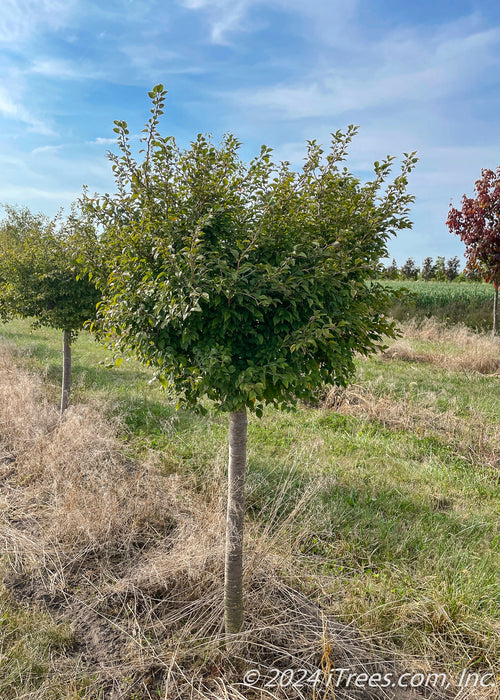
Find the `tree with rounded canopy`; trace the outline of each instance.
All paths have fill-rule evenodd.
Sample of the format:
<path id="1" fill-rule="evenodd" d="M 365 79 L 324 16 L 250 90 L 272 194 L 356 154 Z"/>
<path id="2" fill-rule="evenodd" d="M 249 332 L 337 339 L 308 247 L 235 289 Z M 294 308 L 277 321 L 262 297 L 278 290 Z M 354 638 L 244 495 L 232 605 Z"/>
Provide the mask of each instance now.
<path id="1" fill-rule="evenodd" d="M 404 279 L 411 279 L 416 280 L 418 277 L 420 271 L 418 267 L 413 259 L 414 258 L 408 258 L 405 262 L 401 268 L 401 274 Z"/>
<path id="2" fill-rule="evenodd" d="M 397 230 L 410 227 L 408 211 L 413 198 L 406 193 L 407 176 L 416 162 L 415 154 L 406 154 L 400 174 L 387 185 L 393 157 L 375 163 L 375 178 L 364 185 L 341 165 L 356 127 L 334 133 L 327 153 L 314 141 L 309 141 L 303 170 L 294 173 L 288 162 L 273 163 L 271 149 L 266 147 L 248 164 L 237 155 L 241 143 L 229 134 L 217 145 L 200 133 L 187 149 L 180 149 L 172 136 L 162 137 L 158 130 L 166 93 L 160 84 L 151 91 L 152 115 L 144 130 L 141 162 L 135 161 L 125 121 L 114 122 L 120 154 L 109 154 L 116 182 L 117 194 L 82 196 L 82 214 L 96 224 L 100 233 L 87 240 L 81 263 L 92 272 L 103 294 L 95 325 L 119 354 L 130 352 L 155 369 L 158 380 L 176 390 L 181 405 L 196 406 L 208 398 L 216 408 L 229 413 L 229 451 L 225 583 L 225 628 L 227 635 L 238 633 L 243 626 L 242 561 L 247 410 L 260 416 L 266 404 L 289 409 L 299 400 L 313 400 L 319 387 L 327 383 L 345 385 L 353 377 L 355 353 L 369 354 L 381 347 L 385 336 L 394 336 L 394 324 L 383 315 L 391 302 L 391 292 L 370 279 L 380 274 L 379 260 L 387 255 L 386 242 Z"/>
<path id="3" fill-rule="evenodd" d="M 446 279 L 450 282 L 454 280 L 459 276 L 460 260 L 457 256 L 453 256 L 455 257 L 449 258 L 446 262 L 445 273 Z"/>
<path id="4" fill-rule="evenodd" d="M 466 247 L 467 268 L 472 271 L 477 271 L 487 282 L 491 282 L 494 287 L 493 322 L 493 335 L 498 337 L 498 290 L 500 283 L 500 165 L 495 171 L 488 169 L 483 169 L 481 178 L 475 182 L 475 198 L 469 198 L 464 194 L 462 198 L 462 209 L 458 210 L 451 205 L 448 216 L 447 225 L 451 233 L 458 235 Z"/>
<path id="5" fill-rule="evenodd" d="M 71 382 L 71 343 L 86 321 L 94 319 L 96 306 L 101 296 L 95 286 L 84 276 L 78 279 L 75 264 L 75 256 L 69 241 L 70 232 L 63 227 L 57 231 L 56 222 L 40 214 L 32 214 L 27 208 L 19 209 L 5 205 L 7 216 L 0 224 L 0 314 L 5 320 L 13 315 L 31 319 L 33 326 L 49 326 L 63 331 L 63 368 L 61 406 L 61 415 L 66 409 L 69 402 Z"/>
<path id="6" fill-rule="evenodd" d="M 421 276 L 424 281 L 427 281 L 435 277 L 436 270 L 433 261 L 432 257 L 426 257 L 423 261 L 421 269 Z"/>

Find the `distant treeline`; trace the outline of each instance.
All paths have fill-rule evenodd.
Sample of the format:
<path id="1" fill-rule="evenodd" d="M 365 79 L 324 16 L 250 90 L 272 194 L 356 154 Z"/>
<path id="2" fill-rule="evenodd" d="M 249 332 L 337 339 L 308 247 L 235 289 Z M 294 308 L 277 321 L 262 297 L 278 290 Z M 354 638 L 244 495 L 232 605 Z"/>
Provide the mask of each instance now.
<path id="1" fill-rule="evenodd" d="M 461 264 L 460 260 L 457 256 L 447 259 L 443 256 L 438 256 L 435 260 L 431 257 L 426 257 L 419 268 L 413 258 L 408 258 L 402 266 L 398 267 L 394 258 L 388 266 L 383 268 L 381 276 L 385 279 L 396 280 L 417 280 L 428 281 L 432 280 L 444 282 L 445 281 L 469 281 L 474 282 L 481 281 L 481 276 L 477 271 L 460 270 Z"/>

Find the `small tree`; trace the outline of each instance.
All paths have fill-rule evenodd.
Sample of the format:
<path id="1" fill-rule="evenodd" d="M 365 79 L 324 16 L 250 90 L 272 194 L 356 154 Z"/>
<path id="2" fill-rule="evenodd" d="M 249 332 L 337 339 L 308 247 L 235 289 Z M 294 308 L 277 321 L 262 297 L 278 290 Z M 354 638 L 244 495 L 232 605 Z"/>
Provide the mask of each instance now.
<path id="1" fill-rule="evenodd" d="M 0 305 L 4 318 L 15 316 L 31 318 L 34 326 L 48 326 L 63 330 L 63 374 L 62 381 L 61 414 L 66 410 L 69 400 L 71 381 L 71 343 L 84 322 L 94 318 L 96 304 L 101 296 L 87 278 L 78 279 L 74 270 L 75 260 L 65 232 L 56 230 L 56 224 L 42 215 L 34 215 L 29 210 L 6 206 L 7 217 L 0 225 Z"/>
<path id="2" fill-rule="evenodd" d="M 96 324 L 118 352 L 132 351 L 140 360 L 156 368 L 159 381 L 174 388 L 184 404 L 196 407 L 205 396 L 220 410 L 229 412 L 229 451 L 225 583 L 225 633 L 238 634 L 243 624 L 242 585 L 242 560 L 247 410 L 260 416 L 266 403 L 282 408 L 294 406 L 298 399 L 312 400 L 318 387 L 326 382 L 345 385 L 354 373 L 354 353 L 370 354 L 383 343 L 383 335 L 394 335 L 394 325 L 383 316 L 391 301 L 390 291 L 368 279 L 378 271 L 378 260 L 386 255 L 386 242 L 391 234 L 410 225 L 407 215 L 412 197 L 406 194 L 407 176 L 416 161 L 414 154 L 406 155 L 400 175 L 382 191 L 393 159 L 375 164 L 375 180 L 363 185 L 344 168 L 339 167 L 356 128 L 334 134 L 327 155 L 315 141 L 309 142 L 306 162 L 300 174 L 292 171 L 287 163 L 273 164 L 270 149 L 263 146 L 259 155 L 247 165 L 238 158 L 239 142 L 228 134 L 217 147 L 201 133 L 185 151 L 179 148 L 172 137 L 162 138 L 157 129 L 166 93 L 160 84 L 150 94 L 153 114 L 145 129 L 143 160 L 137 164 L 131 151 L 126 122 L 115 122 L 121 156 L 110 153 L 118 194 L 82 197 L 83 212 L 102 229 L 101 236 L 87 241 L 88 257 L 81 260 L 95 275 L 103 294 Z M 100 249 L 100 262 L 92 257 Z"/>
<path id="3" fill-rule="evenodd" d="M 401 268 L 401 274 L 404 279 L 411 280 L 416 280 L 418 276 L 419 272 L 419 268 L 417 267 L 413 258 L 408 258 Z"/>
<path id="4" fill-rule="evenodd" d="M 456 255 L 446 261 L 445 274 L 447 280 L 451 281 L 455 280 L 458 276 L 460 271 L 460 260 Z"/>
<path id="5" fill-rule="evenodd" d="M 476 181 L 475 186 L 476 197 L 472 199 L 463 194 L 461 211 L 450 205 L 447 224 L 451 232 L 459 236 L 466 246 L 467 267 L 480 273 L 487 282 L 492 282 L 494 289 L 493 318 L 493 335 L 498 336 L 498 289 L 500 282 L 500 165 L 495 171 L 487 169 L 482 169 L 482 177 Z"/>
<path id="6" fill-rule="evenodd" d="M 422 264 L 421 273 L 421 277 L 424 281 L 428 281 L 435 277 L 435 266 L 432 257 L 426 257 Z"/>
<path id="7" fill-rule="evenodd" d="M 27 208 L 18 208 L 5 204 L 2 206 L 6 211 L 7 215 L 0 223 L 0 318 L 3 322 L 9 320 L 13 315 L 11 295 L 7 293 L 9 258 L 13 250 L 16 250 L 25 232 L 31 228 L 38 227 L 42 227 L 46 222 L 46 218 L 41 214 L 34 214 Z"/>
<path id="8" fill-rule="evenodd" d="M 435 266 L 435 277 L 437 281 L 442 282 L 446 281 L 445 264 L 445 256 L 437 256 Z"/>
<path id="9" fill-rule="evenodd" d="M 383 276 L 387 279 L 393 280 L 397 280 L 399 277 L 399 271 L 396 260 L 393 258 L 390 264 L 386 268 Z"/>

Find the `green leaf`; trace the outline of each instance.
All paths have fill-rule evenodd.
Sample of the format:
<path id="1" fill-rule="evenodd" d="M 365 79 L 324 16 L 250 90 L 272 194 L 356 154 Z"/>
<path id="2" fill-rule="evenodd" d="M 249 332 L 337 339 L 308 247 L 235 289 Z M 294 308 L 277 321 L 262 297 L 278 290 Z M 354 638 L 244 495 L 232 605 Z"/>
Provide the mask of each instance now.
<path id="1" fill-rule="evenodd" d="M 115 121 L 121 154 L 110 158 L 116 185 L 114 195 L 81 199 L 87 222 L 102 233 L 86 246 L 82 260 L 97 282 L 103 297 L 95 325 L 118 349 L 131 352 L 169 378 L 168 385 L 186 405 L 201 407 L 205 396 L 223 411 L 246 405 L 261 416 L 263 403 L 288 408 L 332 377 L 341 385 L 352 378 L 355 353 L 368 354 L 376 350 L 380 338 L 395 331 L 384 316 L 387 305 L 386 291 L 368 283 L 385 254 L 388 237 L 409 226 L 406 179 L 414 163 L 405 162 L 391 183 L 389 176 L 392 158 L 376 161 L 373 182 L 363 184 L 342 164 L 357 127 L 335 132 L 328 149 L 312 139 L 307 145 L 303 170 L 294 173 L 289 163 L 273 163 L 272 150 L 264 146 L 250 163 L 239 158 L 240 141 L 229 133 L 216 145 L 209 135 L 198 134 L 187 148 L 178 148 L 173 137 L 159 135 L 158 124 L 164 101 L 163 84 L 150 91 L 151 115 L 143 131 L 144 148 L 135 162 L 126 142 L 127 123 Z"/>

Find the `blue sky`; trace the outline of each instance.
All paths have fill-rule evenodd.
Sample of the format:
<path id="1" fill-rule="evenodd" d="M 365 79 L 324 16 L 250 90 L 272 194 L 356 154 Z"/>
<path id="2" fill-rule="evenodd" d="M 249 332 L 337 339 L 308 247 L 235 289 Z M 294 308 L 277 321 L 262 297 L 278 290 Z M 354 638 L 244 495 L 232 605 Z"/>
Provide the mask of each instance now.
<path id="1" fill-rule="evenodd" d="M 22 205 L 52 215 L 78 197 L 85 183 L 93 192 L 114 190 L 106 151 L 113 148 L 113 119 L 124 119 L 137 135 L 149 116 L 148 90 L 161 81 L 169 91 L 161 130 L 186 145 L 197 132 L 211 132 L 216 139 L 229 130 L 243 142 L 242 156 L 251 158 L 263 142 L 275 149 L 276 156 L 300 167 L 307 138 L 328 143 L 329 133 L 352 123 L 361 126 L 350 152 L 349 167 L 362 178 L 369 179 L 373 160 L 417 149 L 420 161 L 408 187 L 417 199 L 412 209 L 413 231 L 402 232 L 390 245 L 390 253 L 401 263 L 411 255 L 419 264 L 426 255 L 462 255 L 463 245 L 448 232 L 445 223 L 450 199 L 458 206 L 462 193 L 471 194 L 482 167 L 496 168 L 500 163 L 500 3 L 457 0 L 421 0 L 415 3 L 398 0 L 80 0 L 2 0 L 0 22 L 0 202 Z"/>

